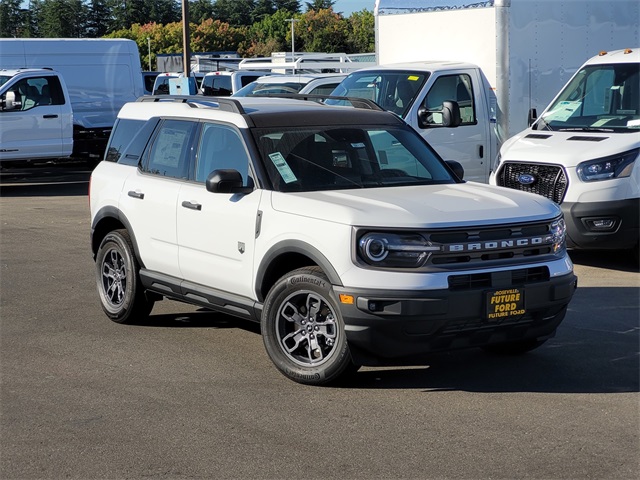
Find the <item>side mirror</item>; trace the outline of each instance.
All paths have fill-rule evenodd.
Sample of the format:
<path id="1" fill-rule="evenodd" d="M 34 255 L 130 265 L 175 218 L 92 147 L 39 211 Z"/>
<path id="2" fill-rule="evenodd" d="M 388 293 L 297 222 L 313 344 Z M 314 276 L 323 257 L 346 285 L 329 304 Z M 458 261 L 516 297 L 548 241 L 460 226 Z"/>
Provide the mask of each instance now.
<path id="1" fill-rule="evenodd" d="M 454 101 L 444 101 L 442 111 L 443 122 L 443 126 L 453 128 L 460 126 L 462 122 L 460 112 L 459 104 Z"/>
<path id="2" fill-rule="evenodd" d="M 536 108 L 531 108 L 528 113 L 528 125 L 530 128 L 537 119 L 537 112 Z"/>
<path id="3" fill-rule="evenodd" d="M 0 110 L 12 110 L 20 107 L 21 103 L 16 101 L 16 96 L 15 92 L 11 91 L 7 91 L 2 97 L 0 101 Z"/>
<path id="4" fill-rule="evenodd" d="M 458 162 L 453 160 L 447 160 L 446 162 L 456 176 L 457 176 L 459 180 L 463 180 L 464 174 L 464 169 L 462 165 Z"/>
<path id="5" fill-rule="evenodd" d="M 244 187 L 242 176 L 237 170 L 231 169 L 220 169 L 218 170 L 214 170 L 207 178 L 205 183 L 207 191 L 214 193 L 219 193 L 234 194 L 239 193 L 243 194 L 253 192 L 253 186 Z"/>
<path id="6" fill-rule="evenodd" d="M 420 128 L 445 127 L 454 128 L 460 126 L 462 122 L 459 105 L 456 101 L 448 101 L 443 102 L 441 110 L 430 110 L 423 106 L 418 110 L 418 125 Z"/>

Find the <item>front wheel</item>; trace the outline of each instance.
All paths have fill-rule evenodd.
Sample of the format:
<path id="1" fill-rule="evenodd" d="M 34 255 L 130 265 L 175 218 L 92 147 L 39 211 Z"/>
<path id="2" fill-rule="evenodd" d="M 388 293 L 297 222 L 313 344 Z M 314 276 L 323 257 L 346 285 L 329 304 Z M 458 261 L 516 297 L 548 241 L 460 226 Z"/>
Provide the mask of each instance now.
<path id="1" fill-rule="evenodd" d="M 130 237 L 126 230 L 117 230 L 109 233 L 105 236 L 101 243 L 96 256 L 96 279 L 98 292 L 103 310 L 112 321 L 119 323 L 127 323 L 146 318 L 151 311 L 154 302 L 147 297 L 141 285 L 139 277 L 139 267 Z"/>
<path id="2" fill-rule="evenodd" d="M 267 353 L 279 371 L 292 380 L 302 384 L 317 385 L 327 384 L 354 370 L 345 333 L 344 323 L 333 295 L 331 284 L 319 267 L 306 267 L 294 271 L 282 277 L 270 290 L 266 299 L 261 321 L 262 334 Z"/>

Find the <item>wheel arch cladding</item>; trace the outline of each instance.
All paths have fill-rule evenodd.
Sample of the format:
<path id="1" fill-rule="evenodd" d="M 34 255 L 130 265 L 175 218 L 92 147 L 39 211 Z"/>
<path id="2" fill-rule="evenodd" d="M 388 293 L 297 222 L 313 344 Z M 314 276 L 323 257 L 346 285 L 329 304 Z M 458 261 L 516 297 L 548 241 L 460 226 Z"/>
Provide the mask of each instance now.
<path id="1" fill-rule="evenodd" d="M 91 246 L 93 257 L 95 258 L 99 247 L 103 239 L 109 232 L 120 229 L 126 229 L 132 242 L 136 257 L 141 268 L 145 268 L 141 258 L 134 232 L 126 216 L 119 210 L 112 206 L 108 206 L 99 210 L 93 219 L 91 233 Z"/>
<path id="2" fill-rule="evenodd" d="M 342 281 L 330 261 L 316 248 L 300 240 L 286 240 L 271 247 L 263 257 L 257 270 L 256 279 L 256 294 L 260 301 L 264 301 L 269 290 L 277 280 L 287 273 L 302 267 L 316 265 L 320 267 L 333 285 L 342 285 Z"/>

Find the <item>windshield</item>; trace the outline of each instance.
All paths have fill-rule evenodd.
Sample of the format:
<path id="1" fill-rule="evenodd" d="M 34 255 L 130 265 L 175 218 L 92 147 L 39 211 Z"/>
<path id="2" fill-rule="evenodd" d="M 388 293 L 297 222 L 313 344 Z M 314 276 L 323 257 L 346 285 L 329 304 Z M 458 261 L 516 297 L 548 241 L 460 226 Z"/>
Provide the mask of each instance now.
<path id="1" fill-rule="evenodd" d="M 13 77 L 9 76 L 0 76 L 0 86 L 4 84 L 10 79 Z"/>
<path id="2" fill-rule="evenodd" d="M 372 100 L 385 109 L 393 112 L 402 117 L 406 115 L 417 94 L 421 89 L 429 74 L 423 72 L 371 71 L 351 73 L 334 91 L 331 95 L 361 98 Z M 338 103 L 338 101 L 332 100 L 326 103 Z"/>
<path id="3" fill-rule="evenodd" d="M 294 82 L 278 83 L 262 83 L 252 82 L 239 90 L 232 96 L 237 97 L 241 97 L 280 94 L 294 94 L 299 92 L 307 83 Z"/>
<path id="4" fill-rule="evenodd" d="M 538 130 L 575 131 L 636 132 L 640 129 L 640 64 L 620 64 L 587 66 L 579 71 L 566 86 L 555 101 L 535 124 L 533 128 Z"/>
<path id="5" fill-rule="evenodd" d="M 282 192 L 328 190 L 450 183 L 456 183 L 446 166 L 418 135 L 408 128 L 382 127 L 337 127 L 328 126 L 295 129 L 287 128 L 254 129 L 253 133 L 274 189 Z"/>

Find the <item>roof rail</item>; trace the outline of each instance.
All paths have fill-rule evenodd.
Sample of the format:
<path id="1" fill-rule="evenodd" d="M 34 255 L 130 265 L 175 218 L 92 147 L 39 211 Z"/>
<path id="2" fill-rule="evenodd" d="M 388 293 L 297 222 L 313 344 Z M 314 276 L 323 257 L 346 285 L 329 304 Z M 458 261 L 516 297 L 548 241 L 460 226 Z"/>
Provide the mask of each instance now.
<path id="1" fill-rule="evenodd" d="M 316 94 L 270 94 L 266 95 L 256 95 L 257 98 L 263 97 L 276 98 L 287 98 L 310 101 L 313 101 L 324 104 L 326 100 L 347 101 L 355 108 L 381 111 L 385 110 L 372 100 L 362 98 L 337 96 Z"/>
<path id="2" fill-rule="evenodd" d="M 223 97 L 207 96 L 209 97 L 195 96 L 159 95 L 146 95 L 137 99 L 138 102 L 163 102 L 186 103 L 192 107 L 196 107 L 198 104 L 208 106 L 217 106 L 220 110 L 235 113 L 242 114 L 246 113 L 240 102 L 236 99 L 232 99 L 227 97 Z"/>

